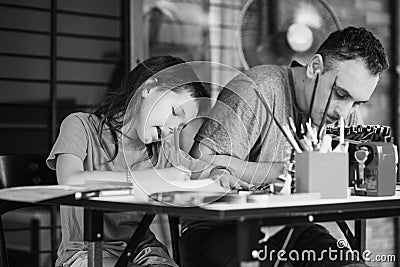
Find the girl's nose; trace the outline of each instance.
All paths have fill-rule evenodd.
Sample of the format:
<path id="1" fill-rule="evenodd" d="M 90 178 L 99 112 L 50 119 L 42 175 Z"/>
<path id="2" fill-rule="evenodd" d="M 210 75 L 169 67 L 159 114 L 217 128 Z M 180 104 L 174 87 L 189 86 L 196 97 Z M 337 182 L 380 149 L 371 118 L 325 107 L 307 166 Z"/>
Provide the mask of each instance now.
<path id="1" fill-rule="evenodd" d="M 171 134 L 173 131 L 173 129 L 169 127 L 162 127 L 162 138 L 164 138 Z"/>
<path id="2" fill-rule="evenodd" d="M 175 119 L 171 120 L 169 127 L 172 129 L 178 128 L 182 123 L 182 120 L 178 118 L 173 118 Z"/>

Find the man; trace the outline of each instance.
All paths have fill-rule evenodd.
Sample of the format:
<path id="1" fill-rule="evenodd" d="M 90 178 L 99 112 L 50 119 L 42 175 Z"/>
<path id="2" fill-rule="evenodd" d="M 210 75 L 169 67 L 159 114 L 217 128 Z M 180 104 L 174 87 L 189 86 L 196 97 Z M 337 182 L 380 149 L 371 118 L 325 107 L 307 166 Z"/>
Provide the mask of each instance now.
<path id="1" fill-rule="evenodd" d="M 326 115 L 326 123 L 330 124 L 335 122 L 341 117 L 346 118 L 347 125 L 363 123 L 358 111 L 359 105 L 369 100 L 376 87 L 382 72 L 388 68 L 388 63 L 382 44 L 370 32 L 363 28 L 349 27 L 343 30 L 332 33 L 304 67 L 295 62 L 291 67 L 267 65 L 257 66 L 236 77 L 226 85 L 208 119 L 204 123 L 196 136 L 194 145 L 191 150 L 191 155 L 220 166 L 212 171 L 212 175 L 223 174 L 222 185 L 231 187 L 255 185 L 259 186 L 273 182 L 282 172 L 287 141 L 275 123 L 286 124 L 288 117 L 293 118 L 297 127 L 310 118 L 314 126 L 319 127 L 331 92 L 332 96 Z M 230 266 L 236 264 L 236 236 L 234 224 L 217 222 L 185 220 L 183 224 L 183 233 L 180 243 L 183 259 L 183 266 Z M 295 226 L 288 239 L 291 227 L 286 227 L 269 239 L 266 244 L 272 249 L 281 250 L 285 241 L 290 241 L 291 249 L 300 252 L 309 249 L 319 253 L 330 248 L 337 249 L 336 240 L 321 226 L 309 224 Z M 335 261 L 325 257 L 321 260 L 312 262 L 299 260 L 291 262 L 295 266 L 313 265 L 318 266 L 344 266 L 358 262 L 349 260 Z M 257 92 L 263 96 L 265 103 Z M 273 113 L 276 121 L 271 117 Z M 263 262 L 268 265 L 273 263 Z"/>

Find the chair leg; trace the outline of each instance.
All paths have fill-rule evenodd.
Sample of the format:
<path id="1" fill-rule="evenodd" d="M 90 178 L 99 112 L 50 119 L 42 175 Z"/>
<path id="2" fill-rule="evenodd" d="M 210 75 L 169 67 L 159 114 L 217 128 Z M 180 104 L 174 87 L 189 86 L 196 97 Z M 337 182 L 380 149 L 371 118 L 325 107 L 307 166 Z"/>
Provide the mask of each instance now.
<path id="1" fill-rule="evenodd" d="M 179 217 L 169 216 L 168 216 L 170 232 L 171 236 L 171 240 L 173 253 L 173 258 L 177 264 L 178 265 L 180 266 L 180 262 L 179 243 L 179 236 L 180 238 L 179 231 Z"/>
<path id="2" fill-rule="evenodd" d="M 40 227 L 39 220 L 37 219 L 32 219 L 30 223 L 30 252 L 32 256 L 32 260 L 34 263 L 35 264 L 30 266 L 39 266 L 39 255 L 40 245 L 39 230 L 40 232 L 39 225 Z"/>
<path id="3" fill-rule="evenodd" d="M 8 267 L 8 261 L 7 250 L 5 242 L 5 237 L 2 224 L 1 215 L 0 218 L 0 267 Z"/>
<path id="4" fill-rule="evenodd" d="M 51 234 L 50 232 L 51 251 L 51 259 L 52 265 L 54 265 L 57 258 L 57 249 L 58 245 L 57 230 L 57 221 L 58 211 L 58 207 L 52 206 L 50 208 L 50 216 L 51 216 L 50 220 Z"/>

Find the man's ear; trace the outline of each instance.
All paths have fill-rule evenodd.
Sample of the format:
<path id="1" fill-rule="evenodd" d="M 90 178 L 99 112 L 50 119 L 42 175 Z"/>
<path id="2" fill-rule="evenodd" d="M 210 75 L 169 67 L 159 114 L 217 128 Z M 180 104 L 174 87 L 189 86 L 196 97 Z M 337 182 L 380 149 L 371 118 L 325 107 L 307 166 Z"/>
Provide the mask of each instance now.
<path id="1" fill-rule="evenodd" d="M 319 54 L 314 54 L 307 65 L 306 74 L 308 78 L 313 79 L 317 74 L 318 73 L 322 73 L 324 68 L 324 64 L 322 56 Z"/>

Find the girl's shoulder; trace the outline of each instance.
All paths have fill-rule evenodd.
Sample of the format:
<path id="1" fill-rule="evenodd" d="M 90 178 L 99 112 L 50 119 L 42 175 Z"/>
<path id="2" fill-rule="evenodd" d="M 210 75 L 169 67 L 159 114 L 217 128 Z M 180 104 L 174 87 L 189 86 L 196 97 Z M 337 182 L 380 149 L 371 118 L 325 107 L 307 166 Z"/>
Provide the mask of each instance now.
<path id="1" fill-rule="evenodd" d="M 74 121 L 91 122 L 99 122 L 99 118 L 95 115 L 91 113 L 83 112 L 76 112 L 70 114 L 65 117 L 64 121 Z"/>
<path id="2" fill-rule="evenodd" d="M 76 112 L 68 115 L 63 119 L 62 126 L 67 127 L 79 127 L 90 128 L 95 127 L 98 123 L 99 122 L 98 118 L 94 114 L 82 112 Z"/>
<path id="3" fill-rule="evenodd" d="M 92 118 L 92 114 L 91 113 L 81 112 L 76 112 L 72 113 L 66 116 L 67 117 L 63 120 L 77 120 L 75 119 L 82 120 L 88 120 L 91 116 Z"/>

